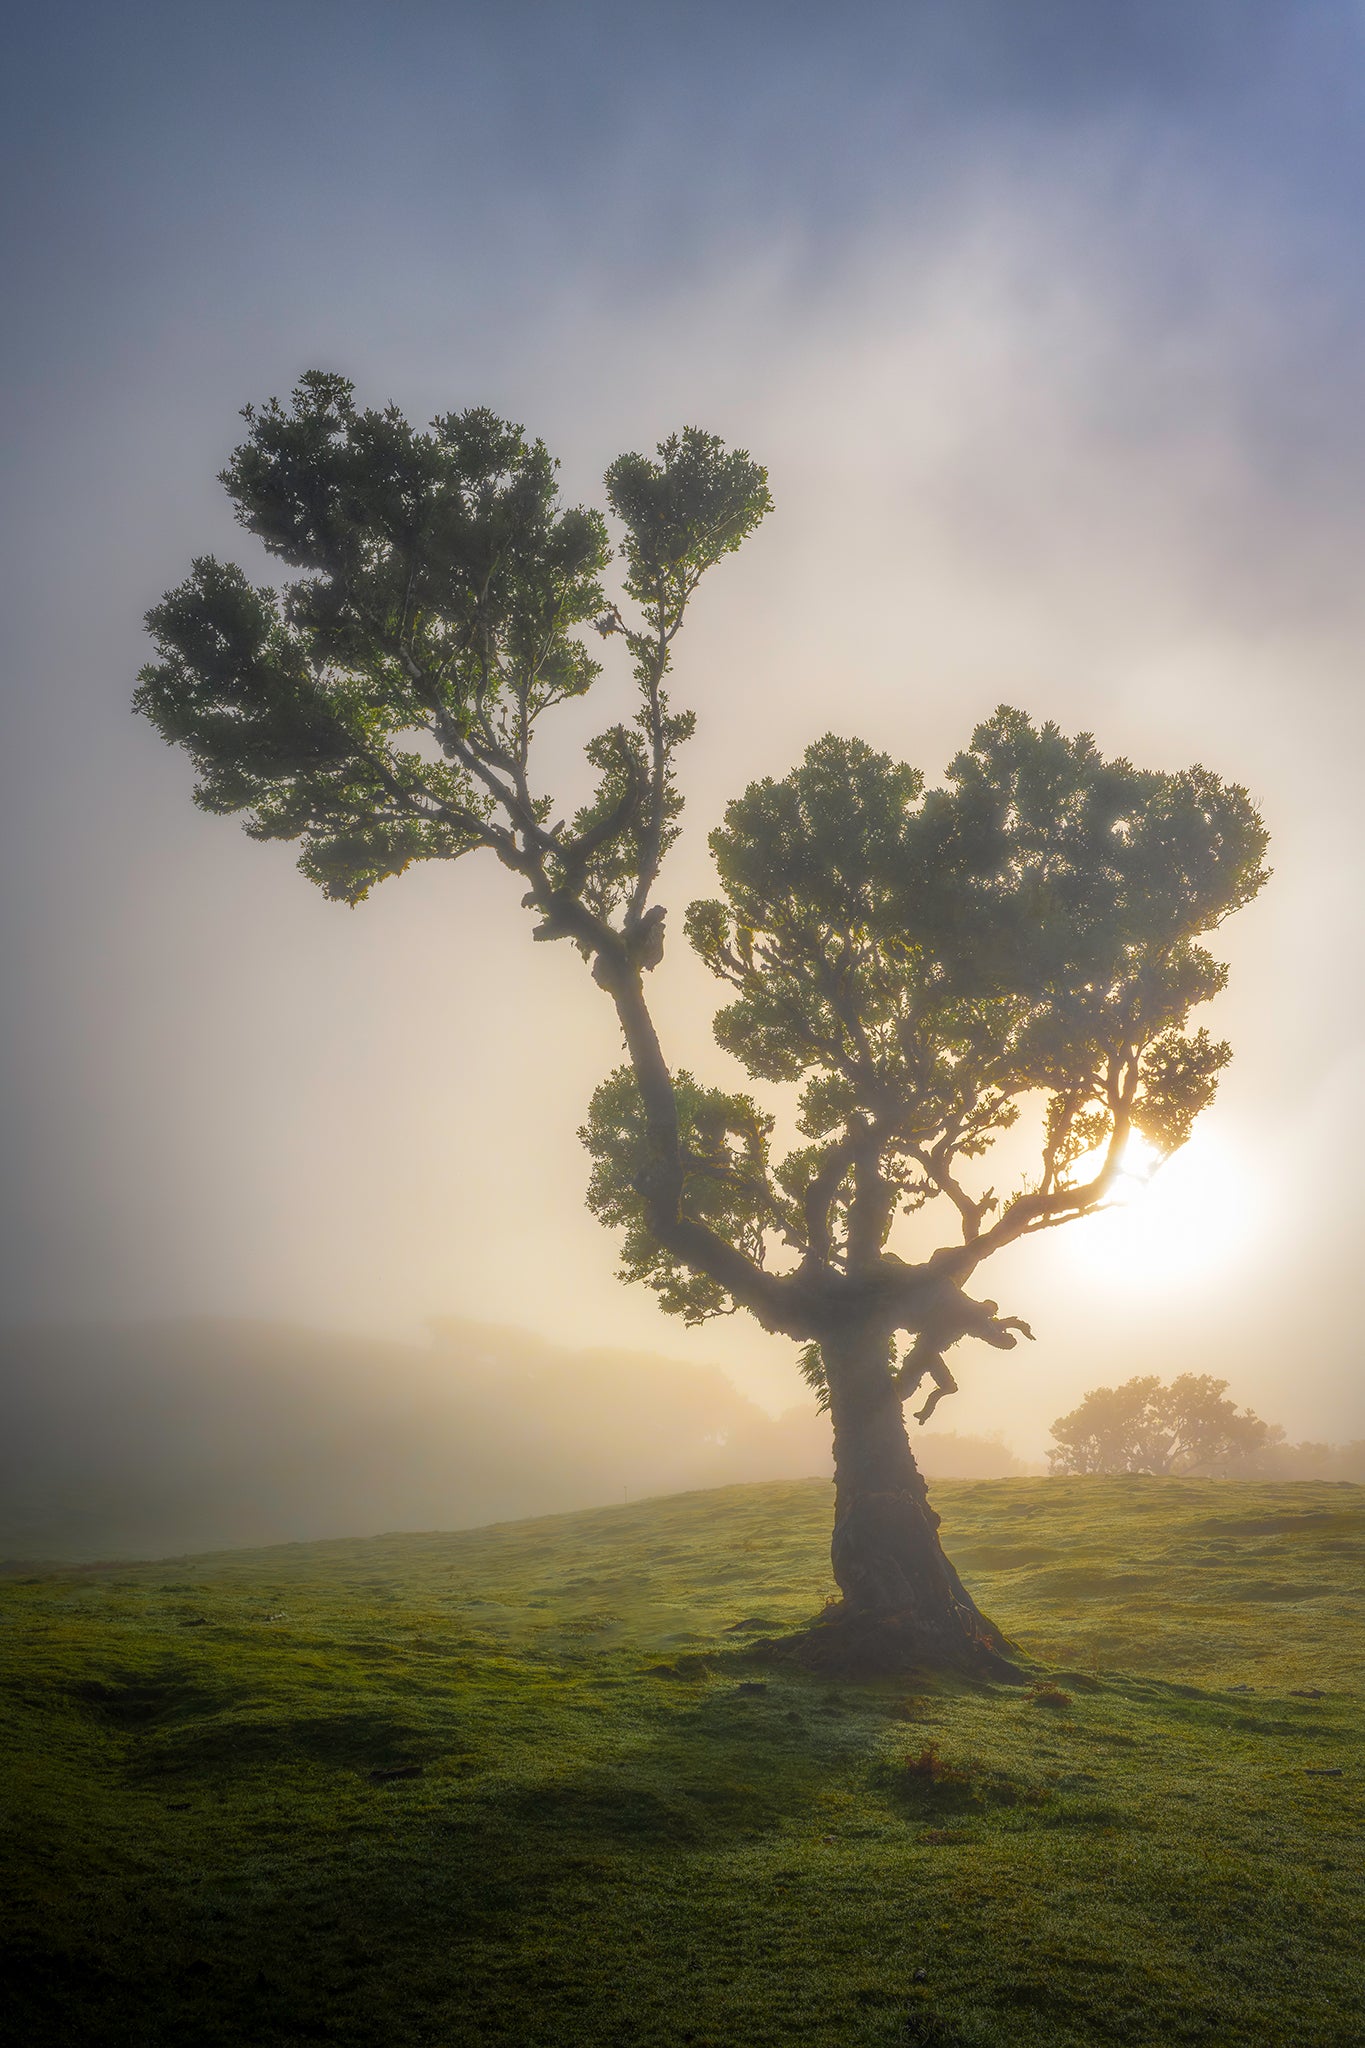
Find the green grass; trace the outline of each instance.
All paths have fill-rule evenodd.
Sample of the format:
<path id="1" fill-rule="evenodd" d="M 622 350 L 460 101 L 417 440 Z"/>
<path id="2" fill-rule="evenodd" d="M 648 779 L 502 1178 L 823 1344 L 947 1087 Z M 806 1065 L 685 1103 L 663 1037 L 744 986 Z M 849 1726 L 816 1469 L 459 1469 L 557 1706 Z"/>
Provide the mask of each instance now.
<path id="1" fill-rule="evenodd" d="M 935 1680 L 837 1687 L 762 1660 L 761 1638 L 815 1611 L 827 1593 L 828 1486 L 817 1481 L 737 1488 L 464 1533 L 304 1545 L 134 1566 L 18 1570 L 0 1586 L 5 1761 L 6 2037 L 26 2047 L 516 2044 L 516 2048 L 909 2044 L 1227 2043 L 1246 2048 L 1356 2048 L 1365 2037 L 1361 1670 L 1365 1651 L 1365 1489 L 1345 1486 L 1015 1480 L 938 1488 L 949 1548 L 969 1585 L 1053 1689 L 982 1688 Z"/>

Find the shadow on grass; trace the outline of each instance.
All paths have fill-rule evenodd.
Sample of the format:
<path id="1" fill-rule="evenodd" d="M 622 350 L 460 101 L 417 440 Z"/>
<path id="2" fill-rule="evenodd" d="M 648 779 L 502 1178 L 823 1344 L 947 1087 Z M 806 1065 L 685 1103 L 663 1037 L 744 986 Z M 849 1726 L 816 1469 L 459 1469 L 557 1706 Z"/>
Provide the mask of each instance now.
<path id="1" fill-rule="evenodd" d="M 143 1731 L 178 1714 L 219 1711 L 227 1699 L 243 1697 L 242 1691 L 228 1692 L 221 1684 L 204 1682 L 194 1670 L 176 1662 L 168 1662 L 152 1670 L 111 1671 L 102 1677 L 78 1681 L 67 1688 L 67 1696 L 109 1728 L 120 1731 Z"/>
<path id="2" fill-rule="evenodd" d="M 70 1686 L 67 1694 L 87 1713 L 115 1733 L 136 1739 L 127 1767 L 133 1779 L 265 1768 L 302 1762 L 371 1768 L 411 1762 L 430 1746 L 430 1734 L 394 1710 L 390 1700 L 380 1705 L 361 1699 L 312 1712 L 261 1697 L 245 1685 L 224 1683 L 221 1675 L 170 1661 L 153 1670 L 114 1672 Z"/>
<path id="3" fill-rule="evenodd" d="M 103 1681 L 86 1703 L 135 1740 L 123 1769 L 143 1788 L 172 1771 L 176 1793 L 199 1786 L 210 1797 L 171 1820 L 135 1895 L 93 1882 L 65 1935 L 35 1927 L 16 1949 L 8 1996 L 24 2048 L 174 2048 L 276 2048 L 317 2038 L 354 2048 L 428 2043 L 628 2043 L 691 2039 L 664 2008 L 689 1968 L 689 1942 L 732 1943 L 742 1922 L 766 1957 L 780 1900 L 754 1896 L 739 1908 L 720 1871 L 730 1853 L 798 1823 L 805 1841 L 818 1840 L 820 1794 L 842 1767 L 859 1765 L 870 1721 L 885 1723 L 886 1707 L 801 1679 L 755 1680 L 740 1656 L 723 1653 L 689 1684 L 638 1678 L 629 1738 L 603 1755 L 590 1738 L 571 1747 L 566 1721 L 548 1719 L 543 1769 L 523 1750 L 514 1773 L 451 1774 L 457 1714 L 443 1735 L 417 1712 L 409 1723 L 392 1707 L 323 1714 L 233 1703 L 174 1669 Z M 391 1783 L 356 1782 L 356 1763 L 424 1753 L 426 1775 Z M 320 1767 L 299 1791 L 290 1766 L 302 1757 Z M 939 2031 L 911 2037 L 953 2045 L 959 2037 Z"/>

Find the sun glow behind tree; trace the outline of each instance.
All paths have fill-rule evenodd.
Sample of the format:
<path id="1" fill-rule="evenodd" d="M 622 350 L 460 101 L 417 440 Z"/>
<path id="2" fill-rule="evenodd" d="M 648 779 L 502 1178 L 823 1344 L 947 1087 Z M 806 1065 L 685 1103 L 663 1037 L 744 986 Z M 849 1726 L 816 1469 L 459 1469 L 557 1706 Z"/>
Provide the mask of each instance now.
<path id="1" fill-rule="evenodd" d="M 1086 1220 L 1085 1228 L 1067 1235 L 1064 1257 L 1070 1268 L 1103 1286 L 1123 1290 L 1140 1285 L 1144 1292 L 1180 1293 L 1205 1289 L 1212 1275 L 1224 1275 L 1254 1260 L 1267 1224 L 1267 1192 L 1254 1166 L 1216 1118 L 1210 1127 L 1196 1129 L 1184 1146 L 1166 1158 L 1138 1132 L 1129 1137 L 1105 1207 Z M 1101 1154 L 1077 1165 L 1099 1168 Z"/>

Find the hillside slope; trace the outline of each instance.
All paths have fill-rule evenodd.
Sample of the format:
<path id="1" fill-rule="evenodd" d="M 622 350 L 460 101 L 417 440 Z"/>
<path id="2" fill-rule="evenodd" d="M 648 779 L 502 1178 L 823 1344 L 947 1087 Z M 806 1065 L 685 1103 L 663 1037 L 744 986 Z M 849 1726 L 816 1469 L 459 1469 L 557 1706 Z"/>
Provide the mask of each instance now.
<path id="1" fill-rule="evenodd" d="M 829 1486 L 810 1482 L 737 1488 L 499 1527 L 12 1577 L 0 1585 L 4 1765 L 14 1822 L 3 1838 L 9 2036 L 31 2047 L 282 2048 L 323 2039 L 350 2048 L 673 2048 L 787 2048 L 1089 2048 L 1096 2042 L 1226 2044 L 1226 2048 L 1356 2048 L 1365 2034 L 1365 1889 L 1362 1885 L 1365 1491 L 1343 1486 L 1027 1480 L 940 1488 L 949 1545 L 975 1594 L 1035 1662 L 1033 1687 L 831 1686 L 786 1668 L 763 1644 L 826 1595 Z"/>

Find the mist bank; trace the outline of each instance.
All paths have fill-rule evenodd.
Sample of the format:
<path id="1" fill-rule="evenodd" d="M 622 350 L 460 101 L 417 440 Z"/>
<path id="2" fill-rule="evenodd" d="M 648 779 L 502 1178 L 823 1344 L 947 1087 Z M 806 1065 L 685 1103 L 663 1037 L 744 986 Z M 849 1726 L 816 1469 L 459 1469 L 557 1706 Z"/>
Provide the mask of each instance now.
<path id="1" fill-rule="evenodd" d="M 822 1476 L 832 1471 L 828 1421 L 809 1400 L 776 1418 L 743 1396 L 721 1370 L 646 1353 L 561 1348 L 518 1330 L 450 1319 L 433 1326 L 429 1344 L 407 1344 L 245 1320 L 189 1320 L 142 1325 L 28 1329 L 0 1336 L 0 1556 L 68 1559 L 155 1556 L 244 1545 L 461 1527 L 745 1481 Z M 931 1477 L 1001 1478 L 1029 1470 L 1001 1440 L 917 1430 L 914 1449 Z"/>

